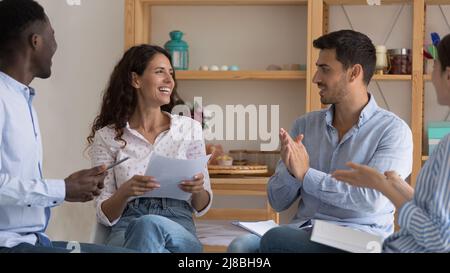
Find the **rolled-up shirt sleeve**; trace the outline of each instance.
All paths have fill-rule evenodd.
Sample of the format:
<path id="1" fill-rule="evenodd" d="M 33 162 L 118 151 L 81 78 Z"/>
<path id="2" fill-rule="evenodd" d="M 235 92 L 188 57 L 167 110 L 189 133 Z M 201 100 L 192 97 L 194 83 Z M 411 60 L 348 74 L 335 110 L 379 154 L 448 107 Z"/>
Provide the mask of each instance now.
<path id="1" fill-rule="evenodd" d="M 194 127 L 193 137 L 192 141 L 186 153 L 187 159 L 194 159 L 202 157 L 206 155 L 206 148 L 203 136 L 203 132 L 200 123 L 193 121 L 193 129 Z M 209 201 L 207 206 L 203 210 L 199 211 L 194 210 L 195 216 L 200 217 L 207 213 L 210 208 L 212 204 L 213 194 L 211 187 L 210 179 L 208 169 L 205 167 L 203 171 L 204 179 L 204 188 L 209 194 Z"/>
<path id="2" fill-rule="evenodd" d="M 95 198 L 95 202 L 97 221 L 102 224 L 106 226 L 112 226 L 116 224 L 120 219 L 120 217 L 111 222 L 110 222 L 108 218 L 104 213 L 102 209 L 102 203 L 110 198 L 117 191 L 116 180 L 115 182 L 114 172 L 109 171 L 104 181 L 104 188 L 99 196 Z M 109 165 L 115 162 L 115 157 L 113 153 L 104 140 L 99 131 L 95 135 L 93 143 L 90 148 L 89 155 L 91 159 L 91 163 L 93 167 L 101 165 Z"/>

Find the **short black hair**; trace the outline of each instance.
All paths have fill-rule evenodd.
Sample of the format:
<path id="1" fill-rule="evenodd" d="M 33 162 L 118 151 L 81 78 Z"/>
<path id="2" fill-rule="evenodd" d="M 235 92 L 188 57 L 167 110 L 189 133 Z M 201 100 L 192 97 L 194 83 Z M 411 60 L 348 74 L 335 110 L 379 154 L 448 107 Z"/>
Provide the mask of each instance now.
<path id="1" fill-rule="evenodd" d="M 362 66 L 364 73 L 364 83 L 368 85 L 374 74 L 376 62 L 376 49 L 369 37 L 362 33 L 351 30 L 340 30 L 325 35 L 317 39 L 313 43 L 314 47 L 322 50 L 325 49 L 336 49 L 336 56 L 338 61 L 343 64 L 344 69 L 347 69 L 353 65 L 358 64 Z"/>
<path id="2" fill-rule="evenodd" d="M 47 19 L 44 9 L 40 4 L 33 0 L 1 0 L 0 5 L 0 54 L 8 48 L 12 47 L 11 43 L 19 41 L 22 33 L 32 24 L 37 21 L 45 22 Z"/>
<path id="3" fill-rule="evenodd" d="M 450 34 L 449 34 L 445 36 L 438 45 L 438 58 L 441 65 L 441 72 L 444 72 L 448 66 L 449 68 L 450 66 Z"/>

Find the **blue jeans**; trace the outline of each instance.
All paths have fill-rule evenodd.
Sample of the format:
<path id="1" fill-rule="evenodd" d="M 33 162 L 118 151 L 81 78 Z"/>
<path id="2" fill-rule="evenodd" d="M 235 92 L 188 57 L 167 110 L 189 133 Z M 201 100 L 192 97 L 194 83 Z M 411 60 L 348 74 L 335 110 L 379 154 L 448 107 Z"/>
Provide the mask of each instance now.
<path id="1" fill-rule="evenodd" d="M 258 236 L 254 234 L 245 234 L 247 235 L 242 235 L 237 237 L 232 241 L 228 247 L 227 252 L 230 253 L 259 253 L 260 251 L 260 245 L 261 237 Z"/>
<path id="2" fill-rule="evenodd" d="M 276 227 L 266 232 L 262 238 L 253 234 L 243 235 L 238 237 L 228 246 L 228 252 L 233 253 L 259 253 L 257 252 L 266 253 L 341 253 L 343 251 L 314 242 L 310 240 L 311 234 L 311 229 L 301 229 L 297 227 L 287 225 L 287 226 Z"/>
<path id="3" fill-rule="evenodd" d="M 196 235 L 196 230 L 192 215 L 193 211 L 192 207 L 186 201 L 164 198 L 138 198 L 128 203 L 125 210 L 117 224 L 112 227 L 111 231 L 106 243 L 110 246 L 119 246 L 135 250 L 140 252 L 159 253 L 195 253 L 202 252 L 202 245 Z"/>
<path id="4" fill-rule="evenodd" d="M 281 226 L 270 230 L 261 238 L 260 251 L 264 253 L 343 253 L 345 252 L 338 249 L 310 241 L 312 229 L 302 229 L 292 226 Z"/>
<path id="5" fill-rule="evenodd" d="M 69 242 L 56 241 L 52 243 L 53 247 L 46 247 L 39 244 L 33 245 L 27 243 L 23 243 L 11 248 L 0 247 L 0 253 L 70 253 L 73 249 L 75 253 L 79 252 L 84 253 L 134 253 L 136 252 L 129 249 L 124 248 L 114 247 L 99 245 L 83 243 L 79 243 L 80 248 L 74 247 L 68 247 Z"/>

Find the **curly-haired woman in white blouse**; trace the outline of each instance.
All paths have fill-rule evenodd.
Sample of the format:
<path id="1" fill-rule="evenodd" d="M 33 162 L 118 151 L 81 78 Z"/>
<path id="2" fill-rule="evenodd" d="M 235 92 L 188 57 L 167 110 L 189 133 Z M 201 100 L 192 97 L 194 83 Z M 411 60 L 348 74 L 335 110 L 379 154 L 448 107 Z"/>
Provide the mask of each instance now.
<path id="1" fill-rule="evenodd" d="M 190 200 L 178 200 L 167 198 L 155 198 L 143 197 L 144 194 L 160 186 L 154 177 L 143 176 L 152 152 L 168 157 L 180 159 L 193 159 L 205 155 L 205 147 L 200 123 L 188 117 L 169 114 L 174 105 L 181 101 L 176 92 L 176 83 L 174 70 L 168 53 L 160 47 L 148 45 L 141 45 L 129 49 L 114 69 L 104 95 L 100 113 L 95 120 L 88 141 L 90 145 L 89 153 L 93 165 L 110 164 L 130 156 L 126 162 L 115 167 L 105 179 L 105 188 L 102 193 L 96 200 L 97 218 L 100 223 L 111 228 L 111 232 L 107 240 L 108 245 L 120 246 L 144 252 L 201 252 L 202 246 L 197 237 L 193 217 L 193 213 L 197 216 L 203 215 L 209 208 L 213 199 L 207 170 L 197 175 L 190 181 L 184 181 L 179 185 L 182 190 L 192 194 Z"/>

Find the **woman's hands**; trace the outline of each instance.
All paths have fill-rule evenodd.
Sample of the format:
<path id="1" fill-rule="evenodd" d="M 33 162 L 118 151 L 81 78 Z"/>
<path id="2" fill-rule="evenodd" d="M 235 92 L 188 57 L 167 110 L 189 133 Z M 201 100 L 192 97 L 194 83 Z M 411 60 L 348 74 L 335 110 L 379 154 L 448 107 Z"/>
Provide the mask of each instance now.
<path id="1" fill-rule="evenodd" d="M 387 171 L 383 174 L 370 167 L 350 162 L 346 165 L 354 170 L 337 170 L 331 175 L 336 179 L 354 186 L 374 189 L 380 192 L 384 195 L 399 209 L 407 202 L 413 199 L 414 193 L 414 189 L 406 182 L 394 171 Z"/>
<path id="2" fill-rule="evenodd" d="M 161 187 L 157 181 L 156 181 L 154 177 L 148 176 L 142 176 L 136 175 L 119 187 L 118 192 L 123 198 L 137 197 L 141 196 L 148 192 Z M 199 174 L 194 177 L 194 180 L 183 181 L 179 186 L 181 190 L 192 194 L 201 193 L 204 189 L 204 178 L 203 174 Z"/>
<path id="3" fill-rule="evenodd" d="M 181 182 L 180 186 L 179 184 L 180 189 L 186 192 L 194 194 L 199 193 L 200 193 L 205 190 L 203 184 L 204 186 L 204 175 L 201 173 L 194 176 L 194 180 L 189 180 Z"/>
<path id="4" fill-rule="evenodd" d="M 121 185 L 115 193 L 108 199 L 103 202 L 101 206 L 102 211 L 111 223 L 120 217 L 125 209 L 129 198 L 141 196 L 148 192 L 160 187 L 160 185 L 156 182 L 154 177 L 146 176 L 142 176 L 136 175 Z"/>
<path id="5" fill-rule="evenodd" d="M 191 203 L 193 208 L 197 211 L 201 211 L 205 209 L 208 205 L 211 199 L 211 197 L 204 187 L 204 175 L 200 173 L 200 174 L 195 175 L 193 180 L 185 181 L 184 181 L 179 185 L 180 189 L 186 192 L 191 193 L 192 193 L 192 199 Z"/>
<path id="6" fill-rule="evenodd" d="M 122 200 L 126 200 L 131 197 L 138 197 L 143 195 L 148 192 L 161 187 L 154 177 L 147 176 L 143 176 L 135 175 L 135 176 L 120 186 L 117 192 L 117 196 Z M 193 180 L 184 181 L 180 183 L 179 188 L 183 191 L 192 194 L 192 206 L 198 211 L 200 211 L 208 205 L 210 198 L 209 194 L 204 188 L 204 176 L 202 173 L 195 175 Z"/>
<path id="7" fill-rule="evenodd" d="M 353 170 L 337 170 L 331 175 L 336 179 L 354 186 L 374 189 L 382 192 L 383 188 L 386 184 L 387 180 L 386 176 L 382 174 L 375 169 L 367 166 L 350 162 L 345 164 Z"/>
<path id="8" fill-rule="evenodd" d="M 123 184 L 122 184 L 118 190 L 118 194 L 124 198 L 127 199 L 131 197 L 136 197 L 141 196 L 148 192 L 153 190 L 159 188 L 160 186 L 154 177 L 147 176 L 143 176 L 135 175 L 129 180 Z"/>

